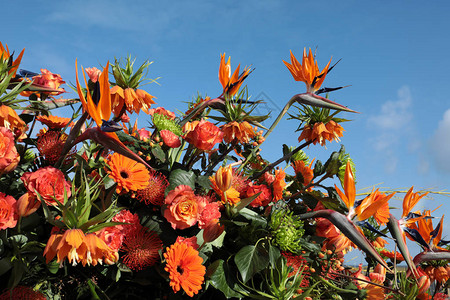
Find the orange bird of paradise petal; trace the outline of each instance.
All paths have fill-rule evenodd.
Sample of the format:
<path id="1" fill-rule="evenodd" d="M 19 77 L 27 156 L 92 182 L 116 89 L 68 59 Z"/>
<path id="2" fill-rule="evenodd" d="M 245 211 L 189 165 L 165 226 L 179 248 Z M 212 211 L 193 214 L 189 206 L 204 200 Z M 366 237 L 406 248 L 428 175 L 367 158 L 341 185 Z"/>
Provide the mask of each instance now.
<path id="1" fill-rule="evenodd" d="M 284 63 L 291 73 L 295 81 L 301 81 L 306 83 L 307 87 L 307 92 L 313 93 L 319 89 L 323 82 L 329 70 L 331 59 L 321 72 L 310 48 L 308 55 L 306 51 L 306 48 L 304 48 L 302 60 L 302 64 L 301 65 L 290 50 L 290 54 L 291 64 L 283 60 Z"/>
<path id="2" fill-rule="evenodd" d="M 418 193 L 413 193 L 413 187 L 411 187 L 408 191 L 404 198 L 403 203 L 403 209 L 402 218 L 405 218 L 416 204 L 420 201 L 419 200 L 428 194 L 428 192 L 425 193 L 421 195 Z"/>
<path id="3" fill-rule="evenodd" d="M 380 194 L 378 189 L 374 191 L 373 192 L 361 202 L 361 203 L 355 210 L 358 220 L 361 221 L 365 220 L 372 216 L 376 214 L 376 212 L 390 200 L 395 194 L 395 193 L 390 194 L 390 195 L 380 197 L 376 197 Z"/>
<path id="4" fill-rule="evenodd" d="M 355 198 L 356 193 L 355 190 L 354 176 L 349 161 L 347 161 L 346 169 L 344 179 L 344 190 L 345 194 L 335 185 L 336 192 L 337 192 L 349 210 L 351 214 L 354 206 Z"/>
<path id="5" fill-rule="evenodd" d="M 11 68 L 8 73 L 11 74 L 12 74 L 13 79 L 15 77 L 17 70 L 19 66 L 25 49 L 23 49 L 20 53 L 18 57 L 12 62 L 11 63 Z M 0 58 L 1 56 L 3 60 L 7 60 L 8 59 L 11 57 L 7 44 L 5 44 L 5 48 L 1 42 L 0 43 Z"/>
<path id="6" fill-rule="evenodd" d="M 235 94 L 239 89 L 241 85 L 245 79 L 252 71 L 249 67 L 245 67 L 241 74 L 239 73 L 240 67 L 240 63 L 232 75 L 231 74 L 231 66 L 230 62 L 231 56 L 225 64 L 225 53 L 221 55 L 221 60 L 219 68 L 219 80 L 223 87 L 223 94 L 227 94 L 231 96 Z"/>

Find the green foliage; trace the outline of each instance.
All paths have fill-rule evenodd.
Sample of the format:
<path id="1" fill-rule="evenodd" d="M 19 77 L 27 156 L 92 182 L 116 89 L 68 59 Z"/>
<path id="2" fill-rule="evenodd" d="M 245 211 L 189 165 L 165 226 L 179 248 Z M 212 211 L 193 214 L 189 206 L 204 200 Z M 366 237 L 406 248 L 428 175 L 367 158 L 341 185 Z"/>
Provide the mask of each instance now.
<path id="1" fill-rule="evenodd" d="M 284 208 L 278 208 L 273 211 L 270 218 L 269 226 L 271 230 L 271 234 L 274 239 L 274 244 L 279 246 L 282 251 L 289 251 L 294 253 L 298 253 L 301 251 L 300 240 L 304 233 L 303 222 L 288 209 Z"/>

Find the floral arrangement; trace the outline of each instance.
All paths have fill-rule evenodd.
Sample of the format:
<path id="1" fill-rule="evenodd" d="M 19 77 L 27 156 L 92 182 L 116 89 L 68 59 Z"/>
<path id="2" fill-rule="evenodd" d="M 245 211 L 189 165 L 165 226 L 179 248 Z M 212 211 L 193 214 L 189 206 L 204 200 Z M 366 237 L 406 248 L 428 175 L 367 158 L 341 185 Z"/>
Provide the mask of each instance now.
<path id="1" fill-rule="evenodd" d="M 151 63 L 147 61 L 137 67 L 130 57 L 105 64 L 102 69 L 81 67 L 75 62 L 76 85 L 72 87 L 78 96 L 74 99 L 57 98 L 66 93 L 61 76 L 42 68 L 40 74 L 18 69 L 24 50 L 17 56 L 0 42 L 0 273 L 2 285 L 0 299 L 207 299 L 213 298 L 270 299 L 446 299 L 450 272 L 447 242 L 442 239 L 443 217 L 437 222 L 432 216 L 433 210 L 413 211 L 414 206 L 428 193 L 411 189 L 404 194 L 402 216 L 396 219 L 388 202 L 396 194 L 377 190 L 357 195 L 355 187 L 355 165 L 343 146 L 324 162 L 307 156 L 308 149 L 339 141 L 344 132 L 339 112 L 356 112 L 328 99 L 328 93 L 342 88 L 325 88 L 321 85 L 335 66 L 328 63 L 321 71 L 311 50 L 304 50 L 300 63 L 291 52 L 290 62 L 283 61 L 295 80 L 306 83 L 306 91 L 292 97 L 268 129 L 261 123 L 269 117 L 254 115 L 260 101 L 251 101 L 243 81 L 254 71 L 250 67 L 232 69 L 230 59 L 221 54 L 218 77 L 223 89 L 217 98 L 199 96 L 189 103 L 186 111 L 175 113 L 155 104 L 156 98 L 139 87 L 155 81 L 145 77 Z M 282 145 L 283 156 L 273 163 L 262 158 L 260 148 L 286 113 L 299 124 L 298 145 Z M 367 265 L 354 269 L 344 265 L 344 254 L 352 249 L 365 253 Z M 59 117 L 53 111 L 64 106 L 73 111 L 71 117 Z M 409 253 L 407 239 L 419 243 L 423 252 Z M 137 129 L 137 121 L 131 122 L 131 117 L 148 120 L 148 127 Z M 387 239 L 396 246 L 394 252 L 386 249 Z M 407 270 L 399 268 L 400 261 L 406 261 Z M 324 179 L 335 183 L 325 187 Z"/>

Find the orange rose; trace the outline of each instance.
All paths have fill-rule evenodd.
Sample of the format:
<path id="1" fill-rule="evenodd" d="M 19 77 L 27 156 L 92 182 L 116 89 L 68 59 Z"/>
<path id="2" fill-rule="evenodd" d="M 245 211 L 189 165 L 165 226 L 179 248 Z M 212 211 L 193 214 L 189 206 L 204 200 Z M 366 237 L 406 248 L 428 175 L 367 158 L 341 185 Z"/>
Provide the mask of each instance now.
<path id="1" fill-rule="evenodd" d="M 17 209 L 17 201 L 11 196 L 3 194 L 5 193 L 0 192 L 0 230 L 2 230 L 8 228 L 13 228 L 16 226 L 18 218 Z"/>
<path id="2" fill-rule="evenodd" d="M 57 201 L 63 204 L 64 200 L 64 193 L 66 193 L 68 198 L 71 196 L 71 185 L 65 180 L 64 175 L 60 170 L 50 166 L 42 168 L 34 172 L 25 172 L 21 178 L 27 190 L 37 196 L 40 195 L 40 201 L 44 200 L 47 205 L 51 205 L 55 206 L 57 205 L 56 201 Z"/>
<path id="3" fill-rule="evenodd" d="M 208 121 L 202 120 L 196 124 L 195 128 L 194 128 L 186 134 L 185 138 L 189 143 L 193 144 L 196 148 L 207 151 L 212 149 L 216 143 L 222 142 L 223 132 L 216 126 L 212 123 Z"/>
<path id="4" fill-rule="evenodd" d="M 0 127 L 0 174 L 7 173 L 14 170 L 17 166 L 20 160 L 20 157 L 15 146 L 14 137 L 12 132 L 8 129 L 4 127 Z"/>
<path id="5" fill-rule="evenodd" d="M 162 207 L 164 216 L 174 229 L 186 229 L 196 224 L 201 213 L 206 205 L 206 201 L 204 197 L 198 197 L 188 185 L 181 185 L 169 192 L 165 200 L 165 205 Z"/>

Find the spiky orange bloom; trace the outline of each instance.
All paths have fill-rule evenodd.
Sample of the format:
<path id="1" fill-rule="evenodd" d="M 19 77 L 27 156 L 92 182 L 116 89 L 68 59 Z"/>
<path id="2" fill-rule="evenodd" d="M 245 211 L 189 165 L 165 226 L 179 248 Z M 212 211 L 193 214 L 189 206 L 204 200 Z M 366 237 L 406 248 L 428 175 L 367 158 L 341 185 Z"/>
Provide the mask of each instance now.
<path id="1" fill-rule="evenodd" d="M 3 292 L 0 296 L 0 300 L 9 300 L 13 299 L 22 300 L 46 300 L 47 298 L 43 294 L 38 291 L 34 291 L 31 287 L 25 286 L 16 286 L 11 290 L 7 290 Z"/>
<path id="2" fill-rule="evenodd" d="M 320 122 L 316 122 L 312 126 L 309 124 L 305 125 L 301 134 L 298 139 L 299 143 L 303 140 L 307 141 L 311 141 L 314 145 L 318 143 L 322 146 L 325 146 L 327 140 L 331 142 L 334 140 L 339 141 L 339 137 L 343 136 L 342 132 L 345 130 L 340 125 L 332 120 L 331 120 L 326 124 Z"/>
<path id="3" fill-rule="evenodd" d="M 112 179 L 114 179 L 117 184 L 116 191 L 118 193 L 133 191 L 146 188 L 148 184 L 150 178 L 150 174 L 147 168 L 143 164 L 136 162 L 136 161 L 117 153 L 112 154 L 114 155 L 109 156 L 107 163 L 110 168 L 107 172 Z"/>
<path id="4" fill-rule="evenodd" d="M 256 136 L 255 128 L 250 125 L 247 121 L 239 122 L 233 121 L 223 125 L 221 128 L 224 134 L 223 137 L 226 143 L 230 143 L 234 142 L 235 143 L 248 144 L 252 138 Z"/>
<path id="5" fill-rule="evenodd" d="M 15 110 L 5 105 L 0 104 L 0 127 L 5 127 L 13 132 L 15 138 L 20 141 L 27 137 L 26 134 L 27 126 L 23 120 L 19 117 Z"/>
<path id="6" fill-rule="evenodd" d="M 385 245 L 388 244 L 387 241 L 380 237 L 377 237 L 372 243 L 372 244 L 374 247 L 375 248 L 384 248 Z"/>
<path id="7" fill-rule="evenodd" d="M 303 277 L 301 282 L 299 286 L 301 287 L 305 287 L 309 286 L 309 279 L 310 275 L 305 272 L 308 268 L 308 264 L 306 260 L 300 255 L 295 255 L 289 252 L 281 252 L 281 255 L 285 257 L 287 261 L 286 265 L 293 268 L 293 269 L 288 275 L 288 277 L 291 277 L 298 273 L 299 268 Z"/>
<path id="8" fill-rule="evenodd" d="M 355 212 L 357 217 L 359 221 L 365 220 L 372 216 L 374 216 L 379 224 L 385 224 L 389 219 L 389 211 L 388 202 L 392 196 L 396 193 L 393 193 L 387 196 L 381 193 L 377 190 L 373 191 L 370 195 L 363 199 L 361 203 L 355 208 Z M 383 212 L 380 208 L 384 208 Z M 387 205 L 387 211 L 385 210 Z"/>
<path id="9" fill-rule="evenodd" d="M 314 159 L 310 162 L 309 166 L 306 166 L 305 162 L 302 160 L 298 160 L 293 162 L 292 165 L 297 176 L 301 175 L 302 180 L 303 178 L 302 184 L 305 186 L 311 184 L 314 177 L 314 172 L 312 167 L 315 159 Z M 311 191 L 312 187 L 308 189 Z"/>
<path id="10" fill-rule="evenodd" d="M 117 85 L 112 87 L 110 92 L 112 99 L 112 108 L 116 116 L 120 115 L 121 111 L 124 106 L 127 111 L 131 113 L 134 112 L 138 113 L 142 110 L 149 115 L 149 111 L 151 104 L 156 104 L 153 100 L 155 97 L 151 95 L 147 92 L 143 90 L 139 89 L 135 89 L 129 88 L 124 89 Z"/>
<path id="11" fill-rule="evenodd" d="M 280 169 L 276 169 L 278 170 L 275 170 L 275 179 L 273 183 L 273 196 L 275 201 L 278 200 L 282 199 L 283 195 L 283 192 L 286 185 L 285 178 L 286 174 L 285 174 L 284 170 Z"/>
<path id="12" fill-rule="evenodd" d="M 201 288 L 201 286 L 204 281 L 204 276 L 206 272 L 206 268 L 202 265 L 203 259 L 199 256 L 199 252 L 190 246 L 189 246 L 184 243 L 176 243 L 166 249 L 164 256 L 166 260 L 166 265 L 165 270 L 169 273 L 170 285 L 175 293 L 179 291 L 182 288 L 188 296 L 193 297 Z"/>
<path id="13" fill-rule="evenodd" d="M 413 193 L 413 187 L 411 187 L 408 191 L 404 198 L 403 203 L 403 207 L 402 218 L 405 218 L 416 204 L 417 204 L 419 200 L 428 194 L 428 192 L 421 194 L 417 193 Z M 415 218 L 410 220 L 409 219 L 408 223 L 412 223 L 416 221 L 417 219 Z"/>
<path id="14" fill-rule="evenodd" d="M 35 118 L 43 124 L 47 125 L 49 128 L 54 129 L 61 129 L 67 126 L 71 120 L 70 118 L 66 118 L 57 116 L 50 115 L 48 116 L 42 115 L 40 115 Z"/>
<path id="15" fill-rule="evenodd" d="M 12 62 L 13 57 L 10 54 L 7 44 L 6 43 L 4 47 L 0 41 L 0 58 L 4 61 L 11 60 L 9 61 L 8 61 L 8 65 L 12 67 L 9 71 L 10 72 L 7 73 L 12 74 L 12 78 L 14 78 L 21 61 L 25 48 L 21 51 L 17 58 L 13 61 Z"/>
<path id="16" fill-rule="evenodd" d="M 296 58 L 290 50 L 290 54 L 291 64 L 283 60 L 284 63 L 289 70 L 296 81 L 301 81 L 305 83 L 307 87 L 307 92 L 313 93 L 319 89 L 323 82 L 328 72 L 331 61 L 331 59 L 322 71 L 320 71 L 317 63 L 313 54 L 312 53 L 311 49 L 309 49 L 309 53 L 306 52 L 306 48 L 304 48 L 302 61 L 301 65 Z"/>
<path id="17" fill-rule="evenodd" d="M 37 144 L 37 148 L 41 156 L 43 156 L 45 160 L 48 164 L 53 165 L 57 162 L 61 154 L 64 147 L 65 142 L 67 138 L 67 134 L 56 131 L 48 131 L 38 137 Z M 66 157 L 66 159 L 64 163 L 68 163 L 73 157 L 76 152 L 76 148 L 72 148 L 69 152 Z"/>
<path id="18" fill-rule="evenodd" d="M 404 261 L 404 258 L 402 254 L 398 252 L 390 251 L 386 249 L 382 249 L 380 252 L 381 255 L 388 258 L 392 261 L 397 260 L 395 261 L 400 262 Z"/>
<path id="19" fill-rule="evenodd" d="M 244 80 L 251 72 L 250 68 L 245 67 L 241 74 L 239 75 L 240 63 L 231 77 L 231 66 L 230 62 L 231 56 L 225 64 L 225 53 L 221 55 L 221 60 L 219 68 L 219 80 L 223 87 L 223 94 L 230 96 L 232 96 L 236 94 Z"/>
<path id="20" fill-rule="evenodd" d="M 123 245 L 122 243 L 121 251 L 125 252 L 123 259 L 124 264 L 133 270 L 138 271 L 154 265 L 157 261 L 159 257 L 158 251 L 162 248 L 162 242 L 156 233 L 147 229 L 146 227 L 141 226 L 137 229 L 124 236 Z"/>
<path id="21" fill-rule="evenodd" d="M 151 169 L 149 173 L 150 178 L 146 187 L 142 189 L 138 189 L 135 194 L 137 199 L 143 202 L 147 205 L 151 204 L 161 206 L 164 202 L 164 198 L 165 190 L 169 184 L 167 178 L 162 174 Z"/>

